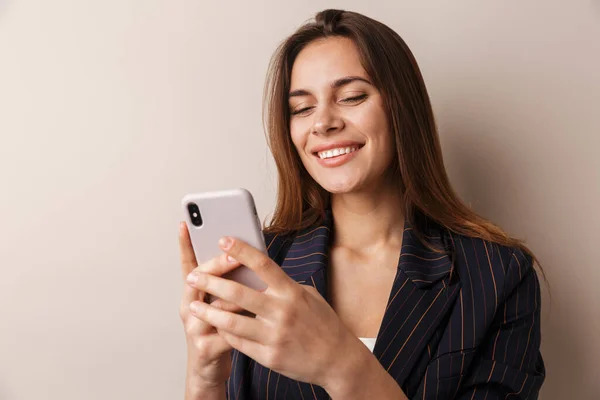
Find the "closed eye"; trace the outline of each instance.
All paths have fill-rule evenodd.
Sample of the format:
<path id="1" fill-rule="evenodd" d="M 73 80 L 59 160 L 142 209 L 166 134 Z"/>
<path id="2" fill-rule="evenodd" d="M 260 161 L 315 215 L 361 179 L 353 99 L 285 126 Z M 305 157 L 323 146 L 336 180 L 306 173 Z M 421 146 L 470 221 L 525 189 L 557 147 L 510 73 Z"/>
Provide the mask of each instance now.
<path id="1" fill-rule="evenodd" d="M 291 111 L 291 115 L 296 115 L 304 113 L 314 107 L 306 107 L 292 112 Z"/>
<path id="2" fill-rule="evenodd" d="M 360 95 L 351 97 L 340 100 L 340 102 L 348 104 L 349 103 L 355 103 L 359 102 L 364 99 L 369 95 L 365 94 L 362 94 Z M 305 107 L 291 112 L 291 115 L 297 115 L 305 113 L 315 107 L 310 106 L 312 107 Z"/>
<path id="3" fill-rule="evenodd" d="M 348 103 L 356 102 L 365 99 L 367 96 L 367 94 L 364 94 L 360 95 L 348 98 L 342 99 L 341 102 Z"/>

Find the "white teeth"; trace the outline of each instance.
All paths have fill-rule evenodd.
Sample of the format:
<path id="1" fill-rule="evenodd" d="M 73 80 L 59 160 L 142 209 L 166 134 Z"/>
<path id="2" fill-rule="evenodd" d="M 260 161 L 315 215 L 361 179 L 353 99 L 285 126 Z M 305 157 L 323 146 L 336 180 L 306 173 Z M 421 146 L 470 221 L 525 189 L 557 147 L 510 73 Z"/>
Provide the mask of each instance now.
<path id="1" fill-rule="evenodd" d="M 324 159 L 330 158 L 353 152 L 359 149 L 358 148 L 357 146 L 353 147 L 337 148 L 336 149 L 324 151 L 318 153 L 319 158 Z"/>

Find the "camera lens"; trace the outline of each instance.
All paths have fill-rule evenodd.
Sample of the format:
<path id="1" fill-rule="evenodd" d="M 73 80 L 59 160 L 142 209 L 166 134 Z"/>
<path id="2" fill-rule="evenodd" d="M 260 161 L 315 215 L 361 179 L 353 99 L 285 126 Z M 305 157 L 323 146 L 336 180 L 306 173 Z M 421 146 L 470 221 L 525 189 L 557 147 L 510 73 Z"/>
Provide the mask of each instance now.
<path id="1" fill-rule="evenodd" d="M 190 215 L 190 219 L 193 225 L 198 227 L 202 225 L 203 221 L 198 206 L 194 203 L 189 203 L 187 207 L 189 215 Z"/>

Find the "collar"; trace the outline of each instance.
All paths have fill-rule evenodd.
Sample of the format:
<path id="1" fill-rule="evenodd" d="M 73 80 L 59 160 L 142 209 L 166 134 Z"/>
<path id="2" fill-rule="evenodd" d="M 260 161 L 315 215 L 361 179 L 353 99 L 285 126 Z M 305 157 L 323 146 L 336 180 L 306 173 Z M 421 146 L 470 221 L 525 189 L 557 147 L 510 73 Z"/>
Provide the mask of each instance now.
<path id="1" fill-rule="evenodd" d="M 402 247 L 397 266 L 412 282 L 418 289 L 425 289 L 449 276 L 452 270 L 453 263 L 452 256 L 454 249 L 453 243 L 447 230 L 435 222 L 422 216 L 415 222 L 405 221 Z M 317 288 L 323 297 L 327 299 L 326 286 L 316 285 L 313 281 L 321 275 L 325 275 L 328 264 L 329 251 L 333 234 L 333 216 L 331 209 L 327 209 L 322 223 L 305 229 L 297 233 L 292 242 L 281 265 L 291 278 L 302 284 L 311 284 Z"/>

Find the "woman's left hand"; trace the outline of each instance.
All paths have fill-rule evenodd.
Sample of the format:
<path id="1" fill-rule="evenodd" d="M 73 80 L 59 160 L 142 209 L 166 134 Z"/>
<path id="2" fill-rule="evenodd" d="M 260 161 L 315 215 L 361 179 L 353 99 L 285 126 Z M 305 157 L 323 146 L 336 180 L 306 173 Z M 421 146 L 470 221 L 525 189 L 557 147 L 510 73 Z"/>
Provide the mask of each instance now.
<path id="1" fill-rule="evenodd" d="M 342 374 L 362 363 L 361 357 L 368 357 L 370 352 L 347 328 L 322 296 L 313 287 L 299 284 L 289 277 L 278 265 L 262 252 L 238 239 L 224 238 L 218 243 L 224 252 L 255 272 L 269 286 L 263 293 L 233 281 L 212 275 L 207 271 L 202 272 L 195 270 L 189 275 L 188 283 L 201 291 L 210 293 L 255 314 L 255 318 L 226 311 L 202 302 L 191 303 L 192 313 L 198 318 L 215 327 L 225 340 L 233 347 L 264 366 L 295 380 L 313 383 L 326 388 L 330 384 L 335 385 L 337 379 L 344 379 Z"/>

